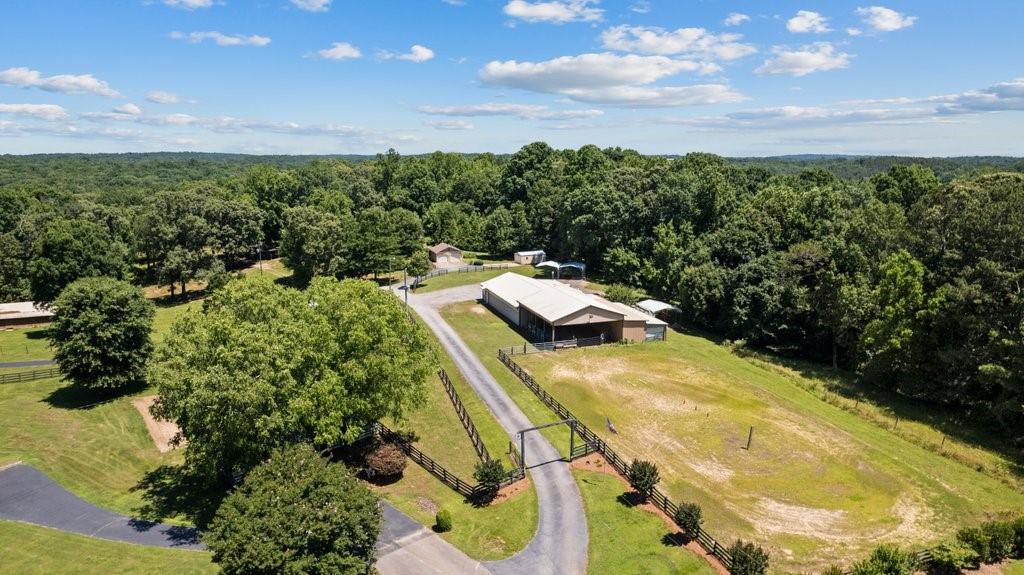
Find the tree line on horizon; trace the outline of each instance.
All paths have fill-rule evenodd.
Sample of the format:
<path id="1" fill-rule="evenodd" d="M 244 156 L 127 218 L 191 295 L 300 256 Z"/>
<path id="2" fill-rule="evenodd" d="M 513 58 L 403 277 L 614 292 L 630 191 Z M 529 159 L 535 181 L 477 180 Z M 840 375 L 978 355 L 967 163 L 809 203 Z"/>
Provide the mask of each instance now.
<path id="1" fill-rule="evenodd" d="M 392 151 L 368 161 L 321 159 L 283 166 L 206 162 L 194 159 L 133 160 L 133 168 L 113 169 L 107 157 L 93 167 L 86 156 L 42 160 L 5 157 L 0 165 L 0 225 L 0 299 L 52 300 L 70 281 L 86 275 L 106 275 L 185 289 L 190 281 L 210 278 L 253 258 L 259 248 L 278 247 L 300 286 L 316 276 L 359 277 L 401 268 L 425 269 L 424 242 L 446 242 L 468 250 L 504 255 L 519 249 L 545 249 L 551 257 L 580 259 L 606 282 L 634 287 L 678 305 L 687 321 L 731 340 L 849 368 L 865 380 L 915 399 L 953 406 L 978 421 L 1003 428 L 1014 441 L 1024 441 L 1024 181 L 1019 164 L 937 161 L 942 177 L 927 165 L 845 158 L 774 165 L 770 159 L 731 160 L 697 152 L 677 158 L 646 156 L 621 148 L 558 150 L 538 141 L 509 156 L 444 154 L 404 157 Z M 851 161 L 874 175 L 846 178 Z"/>

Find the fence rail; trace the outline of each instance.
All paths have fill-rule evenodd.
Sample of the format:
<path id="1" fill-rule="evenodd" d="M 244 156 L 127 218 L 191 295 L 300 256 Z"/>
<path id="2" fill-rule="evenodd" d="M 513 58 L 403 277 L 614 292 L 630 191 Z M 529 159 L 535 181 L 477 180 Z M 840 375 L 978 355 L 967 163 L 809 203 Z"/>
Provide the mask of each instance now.
<path id="1" fill-rule="evenodd" d="M 559 417 L 563 419 L 577 419 L 576 431 L 593 452 L 598 452 L 624 477 L 628 480 L 629 463 L 608 446 L 606 442 L 581 422 L 564 406 L 543 389 L 530 374 L 521 368 L 503 348 L 497 352 L 499 360 L 515 374 L 519 380 Z M 731 568 L 732 558 L 727 549 L 702 528 L 698 528 L 697 533 L 690 534 L 711 554 L 718 558 L 727 569 Z M 678 506 L 659 490 L 655 488 L 647 495 L 650 501 L 674 520 Z"/>
<path id="2" fill-rule="evenodd" d="M 58 367 L 53 367 L 45 369 L 12 373 L 0 374 L 0 384 L 14 383 L 31 381 L 53 377 L 60 375 L 61 373 Z"/>
<path id="3" fill-rule="evenodd" d="M 506 264 L 487 264 L 463 266 L 456 268 L 442 268 L 431 271 L 421 276 L 416 276 L 413 280 L 411 286 L 414 289 L 418 288 L 421 283 L 430 278 L 442 276 L 454 273 L 469 273 L 497 269 L 507 269 L 518 265 L 505 263 Z"/>
<path id="4" fill-rule="evenodd" d="M 501 351 L 510 356 L 546 352 L 558 350 L 600 345 L 606 342 L 602 335 L 586 338 L 576 338 L 551 342 L 525 343 L 501 348 Z"/>
<path id="5" fill-rule="evenodd" d="M 479 458 L 483 461 L 489 461 L 491 458 L 470 416 L 453 385 L 448 375 L 444 369 L 438 369 L 438 375 L 463 425 L 470 439 Z"/>

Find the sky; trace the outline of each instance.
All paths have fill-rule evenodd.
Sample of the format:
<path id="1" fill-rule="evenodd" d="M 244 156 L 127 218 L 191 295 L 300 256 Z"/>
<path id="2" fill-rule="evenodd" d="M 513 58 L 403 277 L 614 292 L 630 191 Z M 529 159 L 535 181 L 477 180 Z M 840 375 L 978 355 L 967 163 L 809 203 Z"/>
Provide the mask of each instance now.
<path id="1" fill-rule="evenodd" d="M 404 154 L 444 151 L 508 153 L 539 139 L 561 148 L 621 146 L 656 155 L 703 151 L 738 157 L 795 154 L 1024 155 L 1024 2 L 1017 0 L 800 1 L 640 0 L 5 0 L 0 4 L 0 153 L 193 151 L 268 154 L 373 154 L 393 148 Z"/>

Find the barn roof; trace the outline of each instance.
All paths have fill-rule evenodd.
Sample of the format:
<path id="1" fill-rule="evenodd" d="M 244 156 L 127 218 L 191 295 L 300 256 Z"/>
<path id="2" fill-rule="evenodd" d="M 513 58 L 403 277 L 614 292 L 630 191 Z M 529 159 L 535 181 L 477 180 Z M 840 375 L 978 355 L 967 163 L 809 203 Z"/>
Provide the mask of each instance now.
<path id="1" fill-rule="evenodd" d="M 616 307 L 612 303 L 557 281 L 532 279 L 513 272 L 509 272 L 484 282 L 480 286 L 511 304 L 517 306 L 522 305 L 546 321 L 552 323 L 591 307 L 597 308 L 618 316 L 627 317 L 627 313 Z"/>
<path id="2" fill-rule="evenodd" d="M 435 254 L 450 250 L 462 251 L 458 248 L 447 243 L 442 242 L 427 249 Z"/>

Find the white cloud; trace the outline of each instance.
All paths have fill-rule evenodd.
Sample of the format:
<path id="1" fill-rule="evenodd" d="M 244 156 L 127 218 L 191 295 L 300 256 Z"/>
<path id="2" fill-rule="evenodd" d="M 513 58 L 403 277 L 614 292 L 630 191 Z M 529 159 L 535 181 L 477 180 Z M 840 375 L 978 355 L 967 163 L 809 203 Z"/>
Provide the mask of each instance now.
<path id="1" fill-rule="evenodd" d="M 141 109 L 138 114 L 122 111 L 115 109 L 115 112 L 90 112 L 81 114 L 81 118 L 95 122 L 116 121 L 129 122 L 153 126 L 186 126 L 195 125 L 200 123 L 200 119 L 194 116 L 186 114 L 150 115 L 141 114 Z"/>
<path id="2" fill-rule="evenodd" d="M 630 10 L 635 13 L 644 14 L 650 13 L 652 8 L 650 2 L 646 0 L 639 0 L 630 5 Z"/>
<path id="3" fill-rule="evenodd" d="M 787 28 L 790 32 L 797 33 L 824 33 L 832 30 L 827 26 L 828 19 L 819 13 L 813 11 L 799 10 L 794 17 L 790 18 L 787 22 Z"/>
<path id="4" fill-rule="evenodd" d="M 465 5 L 465 0 L 442 0 L 444 3 L 449 5 L 456 6 L 461 6 Z"/>
<path id="5" fill-rule="evenodd" d="M 291 0 L 291 3 L 302 10 L 313 12 L 324 12 L 328 10 L 332 1 L 333 0 Z"/>
<path id="6" fill-rule="evenodd" d="M 142 111 L 140 107 L 134 104 L 130 103 L 125 104 L 121 105 L 114 108 L 113 111 L 117 113 L 132 115 L 141 115 Z"/>
<path id="7" fill-rule="evenodd" d="M 176 94 L 164 91 L 157 90 L 148 92 L 145 96 L 146 100 L 154 103 L 163 104 L 175 104 L 180 102 L 181 98 Z"/>
<path id="8" fill-rule="evenodd" d="M 378 58 L 386 60 L 391 59 L 396 59 L 409 61 L 419 63 L 433 59 L 436 54 L 430 49 L 419 44 L 411 46 L 409 53 L 399 54 L 381 50 L 378 54 Z"/>
<path id="9" fill-rule="evenodd" d="M 618 55 L 610 53 L 591 53 L 574 56 L 565 56 L 541 62 L 491 61 L 479 72 L 483 83 L 548 93 L 561 93 L 568 89 L 587 88 L 601 88 L 625 85 L 649 84 L 663 78 L 685 72 L 698 72 L 713 71 L 708 65 L 688 60 L 681 60 L 660 56 Z"/>
<path id="10" fill-rule="evenodd" d="M 617 26 L 604 31 L 601 35 L 603 46 L 610 49 L 632 52 L 663 55 L 688 55 L 709 59 L 732 60 L 755 53 L 756 49 L 752 45 L 736 42 L 743 37 L 738 34 L 727 34 L 715 35 L 702 28 L 680 28 L 674 31 L 667 31 L 659 27 L 627 26 Z"/>
<path id="11" fill-rule="evenodd" d="M 736 26 L 741 24 L 750 20 L 750 16 L 746 15 L 747 14 L 732 12 L 724 19 L 723 24 L 727 26 Z"/>
<path id="12" fill-rule="evenodd" d="M 672 107 L 734 103 L 747 100 L 747 97 L 723 84 L 704 84 L 700 85 L 660 87 L 638 86 L 616 86 L 604 88 L 567 90 L 563 93 L 576 101 L 607 105 L 630 107 Z"/>
<path id="13" fill-rule="evenodd" d="M 863 32 L 861 29 L 854 27 L 849 27 L 847 28 L 846 29 L 846 33 L 851 36 L 859 36 L 863 34 Z"/>
<path id="14" fill-rule="evenodd" d="M 1024 111 L 1024 78 L 1018 78 L 1012 81 L 998 84 L 979 90 L 974 90 L 951 96 L 938 97 L 944 102 L 937 108 L 941 114 L 961 114 L 983 112 L 1010 111 Z"/>
<path id="15" fill-rule="evenodd" d="M 425 124 L 438 130 L 453 131 L 462 131 L 474 129 L 474 124 L 461 120 L 438 120 L 436 121 L 429 121 Z"/>
<path id="16" fill-rule="evenodd" d="M 599 0 L 555 0 L 531 2 L 524 0 L 510 0 L 504 7 L 504 13 L 511 17 L 521 19 L 531 23 L 542 22 L 547 22 L 559 24 L 578 21 L 589 22 L 595 22 L 603 19 L 603 9 L 592 7 L 597 4 Z"/>
<path id="17" fill-rule="evenodd" d="M 24 67 L 17 67 L 0 71 L 0 84 L 4 84 L 24 88 L 38 88 L 46 91 L 66 93 L 90 93 L 107 97 L 118 97 L 120 94 L 105 82 L 97 79 L 90 74 L 78 75 L 71 75 L 65 74 L 43 77 L 40 72 Z"/>
<path id="18" fill-rule="evenodd" d="M 182 40 L 192 43 L 200 43 L 206 40 L 211 40 L 220 46 L 249 46 L 262 47 L 270 44 L 271 38 L 259 35 L 224 34 L 216 31 L 203 31 L 199 32 L 193 32 L 186 34 L 179 32 L 172 32 L 169 36 L 173 39 Z"/>
<path id="19" fill-rule="evenodd" d="M 50 121 L 63 120 L 68 118 L 69 116 L 65 109 L 59 105 L 45 104 L 12 104 L 0 103 L 0 114 L 5 114 L 31 117 Z"/>
<path id="20" fill-rule="evenodd" d="M 316 53 L 322 58 L 336 60 L 351 59 L 357 59 L 362 57 L 362 53 L 358 48 L 347 42 L 334 42 L 330 48 L 322 49 Z"/>
<path id="21" fill-rule="evenodd" d="M 856 11 L 863 19 L 865 23 L 877 32 L 890 32 L 913 26 L 918 17 L 914 16 L 907 16 L 889 8 L 880 6 L 872 6 L 870 7 L 859 7 Z"/>
<path id="22" fill-rule="evenodd" d="M 563 57 L 541 62 L 494 61 L 487 64 L 480 72 L 480 78 L 485 84 L 515 88 L 537 92 L 561 94 L 574 101 L 622 106 L 675 106 L 734 102 L 746 99 L 743 95 L 722 84 L 687 86 L 647 86 L 659 80 L 685 72 L 706 73 L 720 71 L 718 65 L 662 56 L 618 55 L 610 53 L 597 53 Z"/>
<path id="23" fill-rule="evenodd" d="M 849 65 L 852 56 L 846 53 L 836 51 L 833 45 L 827 42 L 822 42 L 811 45 L 803 46 L 795 50 L 778 47 L 773 48 L 774 57 L 768 59 L 759 67 L 754 72 L 763 75 L 778 75 L 782 74 L 800 77 L 816 72 L 845 68 Z"/>
<path id="24" fill-rule="evenodd" d="M 421 106 L 417 110 L 426 114 L 461 117 L 498 116 L 509 116 L 527 120 L 565 120 L 597 117 L 603 115 L 603 111 L 594 109 L 551 110 L 548 106 L 504 103 L 485 103 L 481 104 L 454 106 Z"/>
<path id="25" fill-rule="evenodd" d="M 213 6 L 213 0 L 163 0 L 163 3 L 168 6 L 190 10 L 193 10 L 199 8 L 207 8 Z"/>

